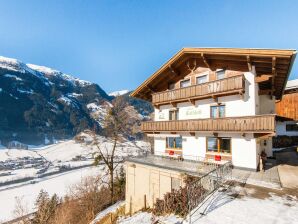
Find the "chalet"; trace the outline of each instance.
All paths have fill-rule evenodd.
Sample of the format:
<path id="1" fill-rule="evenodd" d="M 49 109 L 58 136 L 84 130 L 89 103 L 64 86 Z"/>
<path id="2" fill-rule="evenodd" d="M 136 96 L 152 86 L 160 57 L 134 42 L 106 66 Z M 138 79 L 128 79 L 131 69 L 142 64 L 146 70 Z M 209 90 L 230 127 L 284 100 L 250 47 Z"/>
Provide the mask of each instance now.
<path id="1" fill-rule="evenodd" d="M 199 172 L 195 162 L 202 161 L 218 163 L 230 161 L 235 168 L 247 169 L 257 171 L 261 151 L 265 150 L 268 156 L 272 156 L 272 138 L 276 133 L 276 122 L 284 119 L 276 114 L 275 101 L 282 99 L 288 77 L 296 55 L 296 50 L 250 49 L 222 48 L 183 48 L 135 90 L 131 96 L 150 101 L 154 107 L 154 120 L 141 123 L 142 131 L 154 139 L 154 155 L 141 158 L 131 158 L 126 162 L 127 176 L 126 202 L 130 210 L 135 211 L 145 206 L 152 206 L 155 200 L 172 189 L 182 185 L 181 173 L 190 173 L 194 175 Z"/>
<path id="2" fill-rule="evenodd" d="M 282 122 L 277 122 L 277 127 L 276 129 L 277 135 L 282 136 L 286 135 L 287 136 L 298 136 L 298 79 L 294 79 L 296 80 L 291 80 L 287 82 L 285 89 L 284 94 L 282 99 L 276 101 L 276 111 L 277 115 L 288 118 L 288 121 Z"/>

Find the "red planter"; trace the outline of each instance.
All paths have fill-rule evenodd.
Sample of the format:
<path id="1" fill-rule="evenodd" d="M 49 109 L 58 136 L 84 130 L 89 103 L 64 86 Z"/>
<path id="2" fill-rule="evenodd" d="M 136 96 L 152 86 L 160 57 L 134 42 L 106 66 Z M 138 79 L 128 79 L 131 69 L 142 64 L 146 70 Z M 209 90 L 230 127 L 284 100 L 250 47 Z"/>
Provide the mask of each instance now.
<path id="1" fill-rule="evenodd" d="M 219 155 L 215 155 L 215 158 L 214 156 L 215 161 L 221 161 L 221 156 Z"/>

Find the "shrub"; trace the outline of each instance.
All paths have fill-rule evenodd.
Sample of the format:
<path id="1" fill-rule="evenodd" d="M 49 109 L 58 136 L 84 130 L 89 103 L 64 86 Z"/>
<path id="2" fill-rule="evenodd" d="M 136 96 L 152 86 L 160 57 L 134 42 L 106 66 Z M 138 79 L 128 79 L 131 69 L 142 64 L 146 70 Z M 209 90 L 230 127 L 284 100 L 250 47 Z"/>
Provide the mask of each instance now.
<path id="1" fill-rule="evenodd" d="M 184 179 L 185 186 L 184 187 L 180 187 L 180 189 L 176 190 L 173 189 L 172 191 L 165 194 L 163 198 L 164 199 L 157 199 L 155 205 L 154 203 L 153 213 L 156 215 L 174 214 L 177 215 L 184 217 L 189 213 L 188 208 L 189 198 L 188 200 L 189 187 L 192 186 L 193 182 L 197 180 L 199 178 L 187 175 Z M 202 187 L 198 186 L 199 187 L 192 188 L 193 192 L 192 192 L 194 197 L 199 197 L 204 190 Z"/>

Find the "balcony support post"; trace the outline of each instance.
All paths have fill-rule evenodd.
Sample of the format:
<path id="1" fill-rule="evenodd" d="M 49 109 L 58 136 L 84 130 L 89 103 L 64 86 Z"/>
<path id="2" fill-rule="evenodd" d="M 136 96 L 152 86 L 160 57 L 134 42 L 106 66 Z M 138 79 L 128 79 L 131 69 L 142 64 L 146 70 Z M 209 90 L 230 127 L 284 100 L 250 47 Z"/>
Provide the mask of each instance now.
<path id="1" fill-rule="evenodd" d="M 247 56 L 247 63 L 249 72 L 253 71 L 252 70 L 252 66 L 250 58 L 250 56 Z"/>

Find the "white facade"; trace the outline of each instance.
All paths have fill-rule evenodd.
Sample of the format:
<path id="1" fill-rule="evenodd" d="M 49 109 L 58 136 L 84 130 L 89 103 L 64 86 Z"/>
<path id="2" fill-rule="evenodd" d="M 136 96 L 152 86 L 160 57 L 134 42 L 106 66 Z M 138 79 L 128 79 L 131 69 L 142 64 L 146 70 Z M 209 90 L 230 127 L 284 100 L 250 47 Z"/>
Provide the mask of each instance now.
<path id="1" fill-rule="evenodd" d="M 298 136 L 298 131 L 287 131 L 286 126 L 290 124 L 297 124 L 298 122 L 298 121 L 288 121 L 282 122 L 278 121 L 276 124 L 276 131 L 277 135 L 282 136 L 286 135 L 287 136 Z"/>
<path id="2" fill-rule="evenodd" d="M 201 119 L 210 118 L 211 106 L 218 105 L 225 105 L 225 117 L 232 117 L 251 116 L 263 114 L 275 114 L 275 99 L 267 95 L 263 95 L 259 96 L 258 91 L 258 85 L 255 81 L 255 77 L 254 72 L 244 72 L 245 82 L 245 92 L 243 96 L 239 95 L 235 95 L 220 97 L 215 101 L 211 97 L 210 99 L 198 100 L 193 104 L 189 102 L 177 103 L 176 108 L 169 104 L 170 105 L 163 105 L 156 109 L 155 110 L 155 121 L 169 121 L 169 112 L 172 110 L 179 110 L 178 120 Z M 218 134 L 218 137 L 223 137 L 230 138 L 230 143 L 231 153 L 207 152 L 207 137 L 215 137 L 210 133 L 202 133 L 196 132 L 194 136 L 189 133 L 183 133 L 177 132 L 176 134 L 182 136 L 182 156 L 186 159 L 191 159 L 197 157 L 213 157 L 220 154 L 223 158 L 231 160 L 234 166 L 243 168 L 256 170 L 258 168 L 259 160 L 259 156 L 262 150 L 265 150 L 268 156 L 272 156 L 272 138 L 262 139 L 255 138 L 253 133 L 230 133 Z M 155 137 L 154 142 L 155 154 L 161 154 L 166 152 L 166 137 L 163 132 L 161 137 Z"/>

